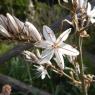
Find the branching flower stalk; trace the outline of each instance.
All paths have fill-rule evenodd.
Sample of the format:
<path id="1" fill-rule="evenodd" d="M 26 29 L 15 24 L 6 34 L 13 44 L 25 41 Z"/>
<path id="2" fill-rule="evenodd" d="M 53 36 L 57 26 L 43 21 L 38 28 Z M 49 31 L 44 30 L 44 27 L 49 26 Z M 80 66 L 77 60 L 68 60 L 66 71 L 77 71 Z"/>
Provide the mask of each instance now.
<path id="1" fill-rule="evenodd" d="M 29 81 L 32 82 L 32 79 L 30 69 L 30 64 L 26 64 L 28 74 L 29 78 Z"/>
<path id="2" fill-rule="evenodd" d="M 80 35 L 79 35 L 79 50 L 80 50 L 80 62 L 79 62 L 79 65 L 80 65 L 80 81 L 81 81 L 81 91 L 82 91 L 82 95 L 87 95 L 87 90 L 85 86 L 85 80 L 84 80 L 83 56 L 82 56 L 83 54 L 82 54 L 82 37 L 80 37 Z M 78 19 L 75 12 L 74 19 L 75 19 L 75 25 L 76 25 L 76 32 L 80 31 L 80 29 L 82 29 L 82 26 L 83 26 L 82 24 L 83 24 L 83 22 L 81 22 L 81 25 L 79 27 Z M 82 33 L 83 31 L 81 31 Z M 82 20 L 81 20 L 82 21 Z"/>
<path id="3" fill-rule="evenodd" d="M 87 20 L 87 24 L 85 26 L 85 20 L 87 19 L 82 17 L 85 15 L 86 11 L 86 6 L 87 8 L 87 14 L 91 15 L 88 13 L 90 13 L 91 7 L 90 3 L 88 3 L 88 8 L 86 4 L 87 4 L 87 1 L 83 0 L 72 0 L 73 4 L 73 16 L 74 14 L 73 18 L 73 22 L 76 28 L 75 32 L 76 30 L 76 33 L 79 33 L 79 42 L 80 56 L 80 63 L 79 61 L 80 65 L 80 77 L 81 83 L 82 95 L 88 95 L 87 92 L 87 88 L 85 83 L 84 74 L 84 69 L 83 56 L 82 57 L 83 53 L 82 50 L 83 38 L 81 37 L 85 37 L 83 35 L 88 36 L 86 32 L 85 31 L 86 27 L 87 29 L 89 25 L 89 20 Z M 94 22 L 93 17 L 95 16 L 92 16 L 88 18 L 91 18 L 92 21 L 90 22 Z M 79 9 L 80 11 L 80 13 L 77 13 L 77 8 L 81 8 Z M 78 18 L 78 14 L 80 14 L 80 17 Z M 80 19 L 80 23 L 79 25 L 79 20 L 78 19 Z M 94 10 L 93 11 L 94 13 Z M 82 33 L 82 36 L 81 34 Z"/>
<path id="4" fill-rule="evenodd" d="M 69 75 L 67 74 L 62 70 L 56 68 L 52 65 L 49 66 L 53 69 L 53 71 L 62 76 L 65 76 L 66 77 L 74 83 L 81 84 L 81 82 L 76 80 Z M 72 70 L 71 69 L 71 71 L 72 71 Z"/>
<path id="5" fill-rule="evenodd" d="M 80 36 L 79 39 L 79 43 L 80 55 L 80 63 L 79 61 L 80 65 L 80 69 L 81 81 L 82 82 L 81 86 L 83 95 L 89 95 L 87 93 L 87 89 L 85 85 L 84 74 L 84 72 L 83 63 L 84 65 L 83 60 L 83 56 L 82 49 L 82 45 L 83 41 L 82 43 L 83 40 Z"/>

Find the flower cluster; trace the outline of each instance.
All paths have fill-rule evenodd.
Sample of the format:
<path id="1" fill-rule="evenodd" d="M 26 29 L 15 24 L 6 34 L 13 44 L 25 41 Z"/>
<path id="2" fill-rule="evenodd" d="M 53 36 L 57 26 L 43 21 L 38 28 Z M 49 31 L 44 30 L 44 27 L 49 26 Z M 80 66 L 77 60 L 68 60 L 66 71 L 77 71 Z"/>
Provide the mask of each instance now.
<path id="1" fill-rule="evenodd" d="M 60 69 L 64 70 L 64 58 L 66 55 L 69 56 L 73 56 L 77 57 L 75 56 L 79 55 L 79 51 L 74 48 L 70 45 L 63 42 L 68 38 L 68 37 L 71 31 L 71 28 L 70 28 L 65 31 L 56 39 L 56 38 L 53 31 L 47 26 L 45 24 L 43 27 L 43 33 L 45 40 L 43 39 L 35 43 L 35 46 L 41 48 L 45 49 L 45 51 L 44 49 L 40 55 L 40 58 L 36 59 L 35 57 L 37 64 L 39 64 L 39 66 L 34 66 L 37 67 L 37 72 L 38 70 L 41 74 L 41 78 L 44 79 L 46 74 L 47 75 L 48 75 L 47 72 L 43 66 L 46 64 L 51 65 L 52 65 L 51 61 L 52 57 L 56 62 Z M 26 56 L 27 58 L 27 55 L 31 54 L 30 53 L 28 52 L 24 52 L 27 53 Z M 35 58 L 34 57 L 32 53 L 31 55 L 33 56 L 31 58 Z M 30 59 L 30 58 L 29 56 L 28 59 Z M 56 58 L 53 58 L 54 57 Z"/>
<path id="2" fill-rule="evenodd" d="M 42 40 L 36 42 L 35 45 L 37 47 L 42 48 L 42 51 L 39 58 L 38 58 L 36 62 L 40 65 L 39 66 L 35 66 L 40 73 L 41 73 L 40 75 L 43 80 L 47 74 L 49 76 L 46 69 L 48 68 L 44 66 L 48 65 L 53 66 L 52 61 L 53 60 L 55 61 L 58 67 L 62 70 L 66 69 L 65 68 L 64 61 L 64 57 L 66 57 L 67 55 L 68 60 L 72 63 L 74 63 L 74 61 L 77 57 L 79 55 L 79 51 L 71 46 L 71 45 L 65 43 L 65 42 L 69 35 L 72 29 L 70 28 L 69 28 L 66 30 L 57 38 L 56 37 L 53 31 L 54 30 L 51 30 L 48 26 L 44 25 L 43 28 L 43 33 L 44 39 L 40 39 Z M 66 21 L 70 23 L 68 24 L 74 25 L 72 26 L 76 27 L 76 30 L 79 31 L 80 36 L 83 37 L 88 37 L 88 35 L 86 31 L 84 30 L 83 29 L 88 26 L 91 21 L 92 24 L 95 23 L 95 8 L 91 9 L 91 4 L 86 0 L 72 0 L 72 5 L 76 4 L 77 5 L 76 10 L 74 21 L 76 22 L 71 22 L 69 20 L 65 19 L 64 21 Z M 76 68 L 77 68 L 79 69 L 77 70 L 78 69 L 75 70 L 79 72 L 77 73 L 80 73 L 80 68 L 78 63 L 77 62 Z M 68 0 L 62 0 L 66 3 L 68 3 Z"/>
<path id="3" fill-rule="evenodd" d="M 81 12 L 86 13 L 87 17 L 89 20 L 90 21 L 92 22 L 90 23 L 95 23 L 95 6 L 92 10 L 91 8 L 91 4 L 87 1 L 89 0 L 76 0 L 77 4 L 78 11 L 79 10 L 81 10 Z M 72 3 L 74 3 L 74 0 L 72 0 Z M 78 12 L 77 14 L 79 14 Z"/>

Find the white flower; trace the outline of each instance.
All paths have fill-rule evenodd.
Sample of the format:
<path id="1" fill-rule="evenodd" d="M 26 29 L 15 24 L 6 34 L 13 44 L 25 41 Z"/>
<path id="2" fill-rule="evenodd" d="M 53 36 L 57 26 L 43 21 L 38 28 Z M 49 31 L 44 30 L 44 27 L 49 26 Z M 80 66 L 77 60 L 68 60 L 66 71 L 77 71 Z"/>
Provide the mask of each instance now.
<path id="1" fill-rule="evenodd" d="M 95 23 L 95 6 L 91 11 L 91 5 L 92 4 L 88 3 L 87 12 L 87 16 L 88 14 L 89 20 L 92 22 L 90 23 Z"/>
<path id="2" fill-rule="evenodd" d="M 67 44 L 66 44 L 62 41 L 65 41 L 68 37 L 71 31 L 71 27 L 70 29 L 68 29 L 59 36 L 57 40 L 56 38 L 53 31 L 47 26 L 43 26 L 43 34 L 46 40 L 44 40 L 35 44 L 37 47 L 43 48 L 46 49 L 42 52 L 41 56 L 41 60 L 38 62 L 41 64 L 48 63 L 46 62 L 50 61 L 54 54 L 55 56 L 58 61 L 58 65 L 59 67 L 62 66 L 61 68 L 65 69 L 64 68 L 64 62 L 63 55 L 75 56 L 79 55 L 79 52 L 71 46 Z"/>
<path id="3" fill-rule="evenodd" d="M 39 59 L 38 58 L 37 63 L 38 65 L 40 60 L 41 62 L 40 58 L 41 60 L 41 55 L 39 50 L 38 49 L 36 50 L 37 56 Z M 50 60 L 46 63 L 50 65 L 52 64 L 50 61 Z"/>
<path id="4" fill-rule="evenodd" d="M 47 71 L 42 65 L 38 66 L 34 65 L 37 69 L 39 75 L 37 76 L 41 76 L 41 79 L 44 79 L 46 75 L 50 78 L 50 77 Z"/>

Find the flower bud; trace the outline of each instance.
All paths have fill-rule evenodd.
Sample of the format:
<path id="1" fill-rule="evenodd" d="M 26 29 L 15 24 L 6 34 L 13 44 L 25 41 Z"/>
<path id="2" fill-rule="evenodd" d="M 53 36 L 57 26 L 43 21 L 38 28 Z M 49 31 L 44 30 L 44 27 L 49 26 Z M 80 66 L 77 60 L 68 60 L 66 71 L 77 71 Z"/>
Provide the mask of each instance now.
<path id="1" fill-rule="evenodd" d="M 28 30 L 30 35 L 33 39 L 35 41 L 41 41 L 41 35 L 40 34 L 33 24 L 27 21 L 26 20 L 25 25 L 29 26 L 28 27 Z"/>

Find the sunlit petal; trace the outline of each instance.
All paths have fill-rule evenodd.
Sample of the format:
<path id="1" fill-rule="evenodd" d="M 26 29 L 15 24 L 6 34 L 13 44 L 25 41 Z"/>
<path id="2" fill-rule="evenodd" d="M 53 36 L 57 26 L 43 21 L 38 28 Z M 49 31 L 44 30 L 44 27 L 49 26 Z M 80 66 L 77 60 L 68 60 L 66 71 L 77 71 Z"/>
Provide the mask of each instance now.
<path id="1" fill-rule="evenodd" d="M 51 65 L 52 64 L 51 61 L 48 61 L 47 64 Z"/>
<path id="2" fill-rule="evenodd" d="M 70 28 L 65 31 L 58 37 L 57 42 L 61 42 L 66 40 L 68 37 L 71 31 L 71 28 Z"/>
<path id="3" fill-rule="evenodd" d="M 45 74 L 46 73 L 42 72 L 41 77 L 41 79 L 44 79 L 45 78 Z"/>
<path id="4" fill-rule="evenodd" d="M 91 12 L 91 17 L 95 17 L 95 10 L 94 8 Z"/>
<path id="5" fill-rule="evenodd" d="M 44 25 L 43 28 L 43 34 L 46 40 L 54 42 L 56 41 L 56 37 L 55 37 L 54 33 L 48 26 Z"/>
<path id="6" fill-rule="evenodd" d="M 41 58 L 43 58 L 48 55 L 52 53 L 54 51 L 51 49 L 44 49 L 46 50 L 42 51 Z"/>
<path id="7" fill-rule="evenodd" d="M 41 55 L 41 57 L 38 62 L 40 64 L 48 63 L 51 59 L 53 57 L 54 51 L 50 49 L 46 50 L 44 50 Z"/>
<path id="8" fill-rule="evenodd" d="M 38 66 L 34 65 L 37 69 L 38 72 L 41 77 L 41 79 L 44 79 L 46 75 L 50 78 L 50 77 L 47 71 L 42 65 Z"/>
<path id="9" fill-rule="evenodd" d="M 89 16 L 91 12 L 91 5 L 88 1 L 87 13 Z"/>
<path id="10" fill-rule="evenodd" d="M 84 0 L 79 0 L 80 7 L 82 8 L 84 3 Z"/>
<path id="11" fill-rule="evenodd" d="M 82 0 L 84 1 L 82 6 L 84 7 L 82 8 L 86 8 L 87 6 L 88 0 Z"/>
<path id="12" fill-rule="evenodd" d="M 89 19 L 91 20 L 91 23 L 95 23 L 95 19 L 93 18 Z"/>
<path id="13" fill-rule="evenodd" d="M 60 49 L 56 49 L 55 52 L 56 60 L 54 61 L 56 61 L 58 66 L 62 69 L 64 69 L 64 60 L 62 55 L 62 51 L 61 53 Z"/>
<path id="14" fill-rule="evenodd" d="M 47 74 L 48 78 L 50 78 L 50 77 L 47 71 L 48 70 L 44 70 L 41 75 L 41 79 L 44 79 Z"/>
<path id="15" fill-rule="evenodd" d="M 35 45 L 37 47 L 43 48 L 47 48 L 51 47 L 52 43 L 53 42 L 45 41 L 39 41 L 41 42 L 36 42 Z"/>
<path id="16" fill-rule="evenodd" d="M 79 51 L 74 48 L 71 46 L 67 44 L 63 43 L 62 43 L 60 47 L 61 50 L 62 48 L 62 53 L 68 55 L 72 56 L 76 56 L 79 55 Z"/>

